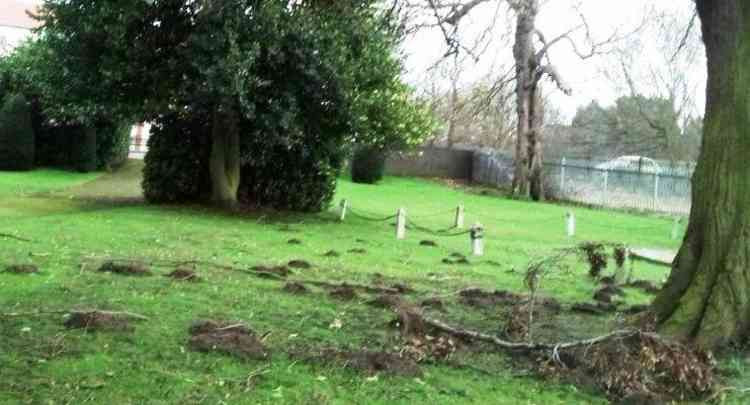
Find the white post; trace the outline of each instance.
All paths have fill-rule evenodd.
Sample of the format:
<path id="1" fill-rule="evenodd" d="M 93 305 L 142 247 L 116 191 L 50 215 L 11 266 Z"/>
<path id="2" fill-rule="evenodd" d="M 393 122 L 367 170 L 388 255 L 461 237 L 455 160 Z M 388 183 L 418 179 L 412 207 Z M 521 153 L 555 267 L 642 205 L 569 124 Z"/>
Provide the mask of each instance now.
<path id="1" fill-rule="evenodd" d="M 399 208 L 397 216 L 396 236 L 399 241 L 405 239 L 406 233 L 406 212 L 405 208 Z"/>
<path id="2" fill-rule="evenodd" d="M 560 186 L 560 192 L 564 197 L 565 191 L 565 184 L 566 164 L 566 158 L 562 156 L 561 165 Z"/>
<path id="3" fill-rule="evenodd" d="M 349 204 L 347 200 L 346 199 L 342 199 L 340 205 L 340 221 L 344 221 L 346 217 Z"/>
<path id="4" fill-rule="evenodd" d="M 472 253 L 475 256 L 483 256 L 483 228 L 481 223 L 477 222 L 471 229 L 470 234 Z"/>
<path id="5" fill-rule="evenodd" d="M 672 240 L 674 240 L 678 239 L 679 235 L 679 230 L 681 221 L 681 217 L 675 217 L 672 230 L 671 236 Z"/>
<path id="6" fill-rule="evenodd" d="M 464 207 L 463 205 L 459 205 L 456 210 L 454 226 L 455 228 L 460 229 L 464 228 Z"/>
<path id="7" fill-rule="evenodd" d="M 569 237 L 573 237 L 575 236 L 576 228 L 576 223 L 574 214 L 572 212 L 568 212 L 566 215 L 567 236 Z"/>

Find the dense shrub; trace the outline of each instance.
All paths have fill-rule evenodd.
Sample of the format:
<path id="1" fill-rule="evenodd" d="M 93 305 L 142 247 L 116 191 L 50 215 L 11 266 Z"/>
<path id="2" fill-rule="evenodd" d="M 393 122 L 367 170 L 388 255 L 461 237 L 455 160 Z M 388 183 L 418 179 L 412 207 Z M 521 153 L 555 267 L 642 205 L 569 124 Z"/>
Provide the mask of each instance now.
<path id="1" fill-rule="evenodd" d="M 0 170 L 31 170 L 34 166 L 35 145 L 30 106 L 25 97 L 19 94 L 10 94 L 5 99 L 0 110 Z"/>
<path id="2" fill-rule="evenodd" d="M 356 149 L 351 162 L 351 171 L 352 181 L 358 183 L 373 184 L 381 180 L 384 174 L 387 154 L 384 150 L 376 146 L 361 146 Z"/>
<path id="3" fill-rule="evenodd" d="M 127 160 L 131 141 L 130 136 L 131 127 L 130 123 L 125 122 L 118 124 L 106 121 L 104 121 L 96 125 L 97 131 L 97 169 L 112 169 L 120 167 Z"/>
<path id="4" fill-rule="evenodd" d="M 72 143 L 71 152 L 71 167 L 80 172 L 91 172 L 97 170 L 97 135 L 95 127 L 78 125 L 72 128 L 70 134 Z"/>
<path id="5" fill-rule="evenodd" d="M 209 122 L 205 115 L 197 113 L 188 115 L 169 114 L 155 121 L 151 129 L 151 135 L 148 142 L 148 151 L 145 157 L 142 186 L 146 200 L 153 203 L 175 203 L 194 202 L 202 200 L 210 194 L 211 187 L 208 164 L 211 144 Z"/>
<path id="6" fill-rule="evenodd" d="M 250 160 L 243 164 L 241 174 L 241 181 L 238 197 L 240 202 L 247 205 L 267 207 L 284 210 L 315 212 L 325 209 L 330 203 L 333 197 L 343 160 L 343 151 L 337 148 L 331 149 L 322 148 L 318 145 L 297 145 L 292 148 L 288 148 L 281 145 L 270 146 L 261 139 L 256 139 L 256 148 L 252 152 L 257 158 Z"/>

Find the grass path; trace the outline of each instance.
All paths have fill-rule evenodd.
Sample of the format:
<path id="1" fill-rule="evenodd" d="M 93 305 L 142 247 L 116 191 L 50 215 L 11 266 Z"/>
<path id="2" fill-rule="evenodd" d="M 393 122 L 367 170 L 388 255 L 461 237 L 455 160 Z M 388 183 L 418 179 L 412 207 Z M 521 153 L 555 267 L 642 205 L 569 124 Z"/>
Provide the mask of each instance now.
<path id="1" fill-rule="evenodd" d="M 487 255 L 468 266 L 446 265 L 441 260 L 456 252 L 468 253 L 468 237 L 446 238 L 410 230 L 405 241 L 396 241 L 391 221 L 373 222 L 351 216 L 341 224 L 333 212 L 311 215 L 274 213 L 228 214 L 201 207 L 179 206 L 151 206 L 138 202 L 139 164 L 132 163 L 117 174 L 50 181 L 43 191 L 58 190 L 43 196 L 22 194 L 4 186 L 0 200 L 0 231 L 33 238 L 33 244 L 1 238 L 0 264 L 33 263 L 43 270 L 39 275 L 23 276 L 0 273 L 0 313 L 89 308 L 125 310 L 147 315 L 152 320 L 137 324 L 133 333 L 88 333 L 64 329 L 59 315 L 0 318 L 0 403 L 232 404 L 279 403 L 349 404 L 438 403 L 538 404 L 607 403 L 602 397 L 565 384 L 543 381 L 527 375 L 503 354 L 470 351 L 457 354 L 456 361 L 471 367 L 459 367 L 438 363 L 424 365 L 422 377 L 365 376 L 341 367 L 304 362 L 289 353 L 327 347 L 392 351 L 397 342 L 396 332 L 387 326 L 394 313 L 364 305 L 371 297 L 362 294 L 353 301 L 342 302 L 317 289 L 310 295 L 294 296 L 282 292 L 280 283 L 199 264 L 195 270 L 206 280 L 202 283 L 176 283 L 164 277 L 129 278 L 92 271 L 106 258 L 119 257 L 165 262 L 192 259 L 243 268 L 260 264 L 277 265 L 296 259 L 310 261 L 315 267 L 294 275 L 305 279 L 372 283 L 377 276 L 389 283 L 406 283 L 418 291 L 408 298 L 417 301 L 437 294 L 445 301 L 446 311 L 431 314 L 444 320 L 492 333 L 502 327 L 503 313 L 465 307 L 453 293 L 468 286 L 523 291 L 523 267 L 529 260 L 583 240 L 605 240 L 673 249 L 670 219 L 577 208 L 579 235 L 572 240 L 564 235 L 564 206 L 529 203 L 467 193 L 424 180 L 389 178 L 377 186 L 364 186 L 341 180 L 336 199 L 348 198 L 355 210 L 386 217 L 403 205 L 418 224 L 437 229 L 451 224 L 451 210 L 460 202 L 466 206 L 467 223 L 479 221 L 486 226 Z M 203 318 L 242 320 L 260 333 L 271 332 L 265 342 L 272 352 L 271 361 L 240 361 L 226 356 L 193 352 L 186 347 L 190 322 Z M 582 264 L 571 260 L 569 270 L 544 281 L 543 293 L 567 304 L 590 298 L 595 287 Z M 576 337 L 608 329 L 615 319 L 605 317 L 593 322 L 574 317 L 563 320 L 562 335 Z M 655 266 L 638 266 L 638 278 L 662 280 L 666 270 Z M 647 303 L 651 296 L 628 290 L 628 303 Z M 739 378 L 746 374 L 744 360 L 730 365 Z M 175 266 L 153 266 L 158 275 L 167 274 Z M 422 239 L 435 240 L 437 247 L 419 246 Z M 339 252 L 339 257 L 324 256 L 330 249 Z M 0 185 L 11 183 L 0 172 Z M 365 253 L 349 253 L 353 249 L 364 249 Z"/>

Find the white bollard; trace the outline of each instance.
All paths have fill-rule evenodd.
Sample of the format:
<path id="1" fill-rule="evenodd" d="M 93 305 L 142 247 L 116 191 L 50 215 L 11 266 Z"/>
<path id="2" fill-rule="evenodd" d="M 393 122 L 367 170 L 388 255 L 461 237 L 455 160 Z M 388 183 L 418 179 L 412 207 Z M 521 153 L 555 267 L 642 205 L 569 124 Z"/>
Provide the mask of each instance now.
<path id="1" fill-rule="evenodd" d="M 340 221 L 344 221 L 346 217 L 349 204 L 347 200 L 343 198 L 340 204 Z"/>
<path id="2" fill-rule="evenodd" d="M 396 234 L 397 240 L 401 240 L 405 239 L 406 233 L 406 212 L 405 208 L 400 208 L 397 215 Z"/>
<path id="3" fill-rule="evenodd" d="M 576 232 L 576 223 L 574 214 L 572 212 L 568 212 L 566 215 L 566 224 L 567 236 L 570 237 L 574 237 Z"/>
<path id="4" fill-rule="evenodd" d="M 484 231 L 482 225 L 478 222 L 471 228 L 470 235 L 471 242 L 472 248 L 472 254 L 475 256 L 483 256 L 484 249 L 483 248 L 483 233 Z"/>
<path id="5" fill-rule="evenodd" d="M 464 207 L 463 205 L 459 205 L 456 210 L 455 218 L 454 227 L 458 229 L 463 229 L 464 227 Z"/>

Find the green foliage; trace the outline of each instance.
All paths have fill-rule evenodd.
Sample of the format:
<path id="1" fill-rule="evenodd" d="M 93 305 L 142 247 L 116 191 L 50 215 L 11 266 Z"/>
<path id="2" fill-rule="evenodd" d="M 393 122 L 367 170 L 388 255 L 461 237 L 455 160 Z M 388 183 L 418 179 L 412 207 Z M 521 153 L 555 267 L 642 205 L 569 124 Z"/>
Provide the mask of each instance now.
<path id="1" fill-rule="evenodd" d="M 71 135 L 72 146 L 71 151 L 71 164 L 72 168 L 79 172 L 84 173 L 95 171 L 97 168 L 97 132 L 95 127 L 79 125 L 72 128 Z"/>
<path id="2" fill-rule="evenodd" d="M 35 145 L 30 106 L 25 97 L 19 94 L 10 94 L 5 99 L 0 110 L 0 170 L 31 170 L 34 166 Z"/>
<path id="3" fill-rule="evenodd" d="M 101 122 L 96 125 L 97 143 L 97 169 L 115 169 L 121 166 L 127 160 L 131 141 L 130 137 L 131 125 L 126 122 L 118 124 L 106 122 Z"/>
<path id="4" fill-rule="evenodd" d="M 153 123 L 148 144 L 148 151 L 144 159 L 145 163 L 142 185 L 144 196 L 150 203 L 171 203 L 194 202 L 204 199 L 210 192 L 210 181 L 208 169 L 210 150 L 210 139 L 207 135 L 210 131 L 210 125 L 204 114 L 194 113 L 182 115 L 174 113 L 161 117 Z"/>
<path id="5" fill-rule="evenodd" d="M 365 145 L 356 149 L 351 162 L 351 173 L 352 181 L 356 183 L 374 184 L 382 179 L 385 171 L 385 166 L 387 155 L 386 151 L 378 147 Z"/>

